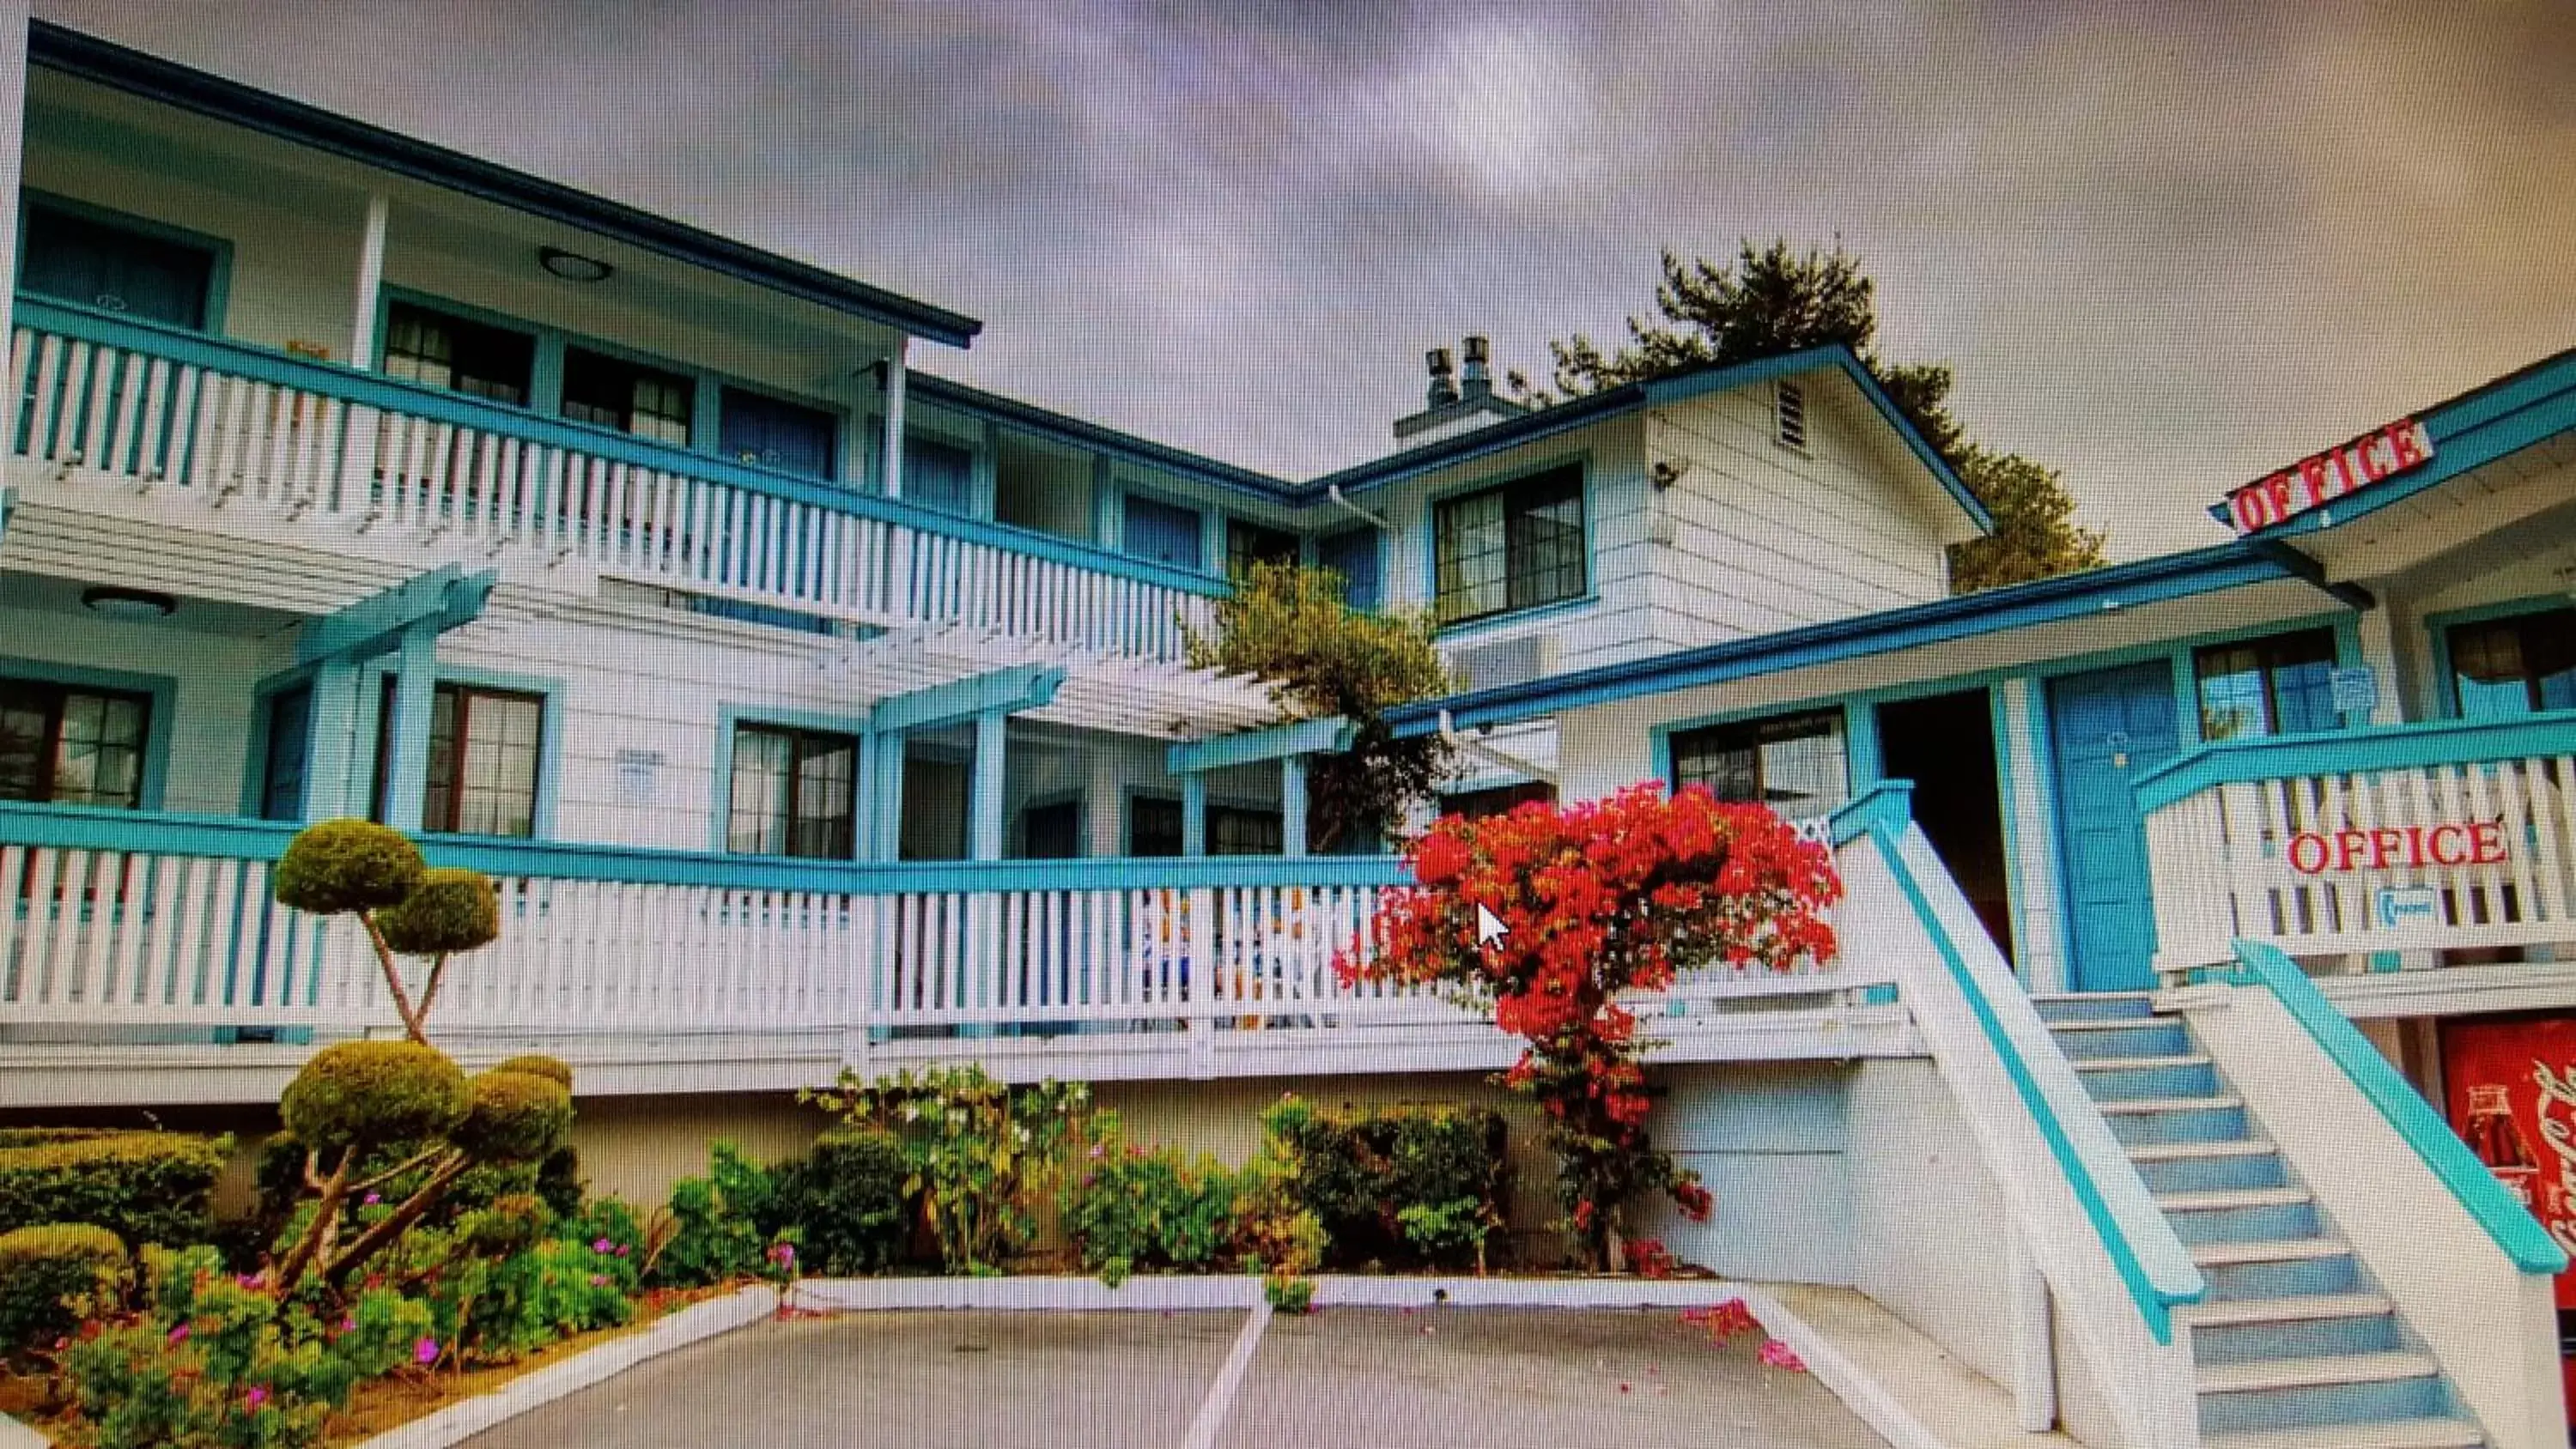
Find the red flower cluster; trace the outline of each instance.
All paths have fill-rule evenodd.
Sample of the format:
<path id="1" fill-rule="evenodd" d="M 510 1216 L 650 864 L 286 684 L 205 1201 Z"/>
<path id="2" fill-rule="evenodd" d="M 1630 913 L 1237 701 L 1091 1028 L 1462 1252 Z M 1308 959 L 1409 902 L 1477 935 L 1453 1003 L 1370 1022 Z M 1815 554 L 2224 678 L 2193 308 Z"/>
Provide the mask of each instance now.
<path id="1" fill-rule="evenodd" d="M 1716 1342 L 1722 1344 L 1741 1334 L 1760 1331 L 1760 1326 L 1742 1299 L 1731 1299 L 1710 1307 L 1685 1310 L 1681 1315 L 1681 1321 L 1688 1325 L 1705 1328 Z"/>

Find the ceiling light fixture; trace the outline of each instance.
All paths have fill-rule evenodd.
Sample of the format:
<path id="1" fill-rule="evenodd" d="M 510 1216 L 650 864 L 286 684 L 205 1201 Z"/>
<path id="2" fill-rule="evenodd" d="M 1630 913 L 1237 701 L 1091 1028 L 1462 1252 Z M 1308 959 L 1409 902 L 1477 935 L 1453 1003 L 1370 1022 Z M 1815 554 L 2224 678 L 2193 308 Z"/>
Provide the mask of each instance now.
<path id="1" fill-rule="evenodd" d="M 166 618 L 176 610 L 176 600 L 170 595 L 159 592 L 98 585 L 84 590 L 80 599 L 85 608 L 108 618 L 132 621 L 146 621 Z"/>
<path id="2" fill-rule="evenodd" d="M 613 274 L 614 267 L 605 261 L 551 246 L 541 246 L 538 251 L 539 264 L 549 273 L 564 280 L 587 283 L 604 281 Z"/>

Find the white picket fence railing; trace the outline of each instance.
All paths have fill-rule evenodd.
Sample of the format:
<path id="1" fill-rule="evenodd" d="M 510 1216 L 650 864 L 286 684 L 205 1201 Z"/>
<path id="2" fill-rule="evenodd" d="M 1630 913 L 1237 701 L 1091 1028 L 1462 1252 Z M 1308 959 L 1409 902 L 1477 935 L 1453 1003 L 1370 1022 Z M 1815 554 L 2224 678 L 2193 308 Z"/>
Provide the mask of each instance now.
<path id="1" fill-rule="evenodd" d="M 835 487 L 214 339 L 185 336 L 24 299 L 11 358 L 14 454 L 179 490 L 230 507 L 256 507 L 463 549 L 508 544 L 671 586 L 893 622 L 952 623 L 1055 644 L 1164 661 L 1184 657 L 1184 626 L 1206 630 L 1219 587 L 1039 537 L 1014 538 L 988 525 L 943 519 Z"/>

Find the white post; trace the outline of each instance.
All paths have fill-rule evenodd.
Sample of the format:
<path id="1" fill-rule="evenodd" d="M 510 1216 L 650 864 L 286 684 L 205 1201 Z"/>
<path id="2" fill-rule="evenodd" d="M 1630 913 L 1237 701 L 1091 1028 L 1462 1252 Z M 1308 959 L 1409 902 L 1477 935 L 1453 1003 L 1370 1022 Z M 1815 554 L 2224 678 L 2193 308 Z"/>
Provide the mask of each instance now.
<path id="1" fill-rule="evenodd" d="M 884 392 L 885 426 L 881 473 L 884 497 L 898 500 L 902 495 L 902 471 L 908 344 L 907 336 L 899 341 L 894 352 L 886 359 Z"/>
<path id="2" fill-rule="evenodd" d="M 2010 1328 L 2013 1350 L 2013 1391 L 2017 1425 L 2026 1432 L 2039 1433 L 2053 1429 L 2057 1418 L 2056 1370 L 2049 1289 L 2016 1230 L 2007 1249 L 2007 1290 L 2010 1296 Z"/>
<path id="3" fill-rule="evenodd" d="M 19 213 L 26 87 L 29 0 L 0 0 L 0 207 L 13 224 L 0 228 L 0 333 L 0 350 L 5 350 L 14 334 L 14 295 L 18 266 L 17 228 L 13 222 Z"/>
<path id="4" fill-rule="evenodd" d="M 355 310 L 348 363 L 357 370 L 371 370 L 377 343 L 377 316 L 382 286 L 384 257 L 389 217 L 389 199 L 384 193 L 370 193 L 366 205 L 355 286 Z"/>

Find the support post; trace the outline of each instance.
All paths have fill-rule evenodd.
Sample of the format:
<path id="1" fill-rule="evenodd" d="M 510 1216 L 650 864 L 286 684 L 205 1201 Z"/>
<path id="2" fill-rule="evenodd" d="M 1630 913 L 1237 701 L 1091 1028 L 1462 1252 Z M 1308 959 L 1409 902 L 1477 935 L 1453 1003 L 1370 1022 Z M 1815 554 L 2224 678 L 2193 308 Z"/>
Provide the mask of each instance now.
<path id="1" fill-rule="evenodd" d="M 854 789 L 853 857 L 861 862 L 875 858 L 875 822 L 878 817 L 876 794 L 876 759 L 877 737 L 873 731 L 862 731 L 857 740 L 857 776 Z"/>
<path id="2" fill-rule="evenodd" d="M 1283 855 L 1292 859 L 1308 855 L 1308 781 L 1305 757 L 1291 754 L 1281 759 Z"/>
<path id="3" fill-rule="evenodd" d="M 2026 1432 L 2041 1433 L 2054 1427 L 2057 1417 L 2056 1369 L 2049 1288 L 2016 1231 L 2008 1247 L 2006 1267 L 2013 1355 L 2013 1393 L 2017 1426 Z"/>
<path id="4" fill-rule="evenodd" d="M 366 782 L 357 743 L 359 669 L 349 660 L 336 658 L 322 662 L 312 674 L 303 817 L 308 822 L 367 813 Z"/>
<path id="5" fill-rule="evenodd" d="M 364 217 L 355 287 L 355 311 L 350 344 L 349 365 L 360 371 L 373 369 L 377 339 L 377 317 L 382 286 L 390 202 L 385 194 L 378 192 L 369 194 Z"/>
<path id="6" fill-rule="evenodd" d="M 974 861 L 993 861 L 1002 858 L 1006 818 L 1004 784 L 1007 710 L 988 709 L 977 716 L 971 781 L 968 856 Z"/>
<path id="7" fill-rule="evenodd" d="M 884 435 L 881 473 L 884 495 L 891 500 L 903 497 L 903 442 L 905 434 L 905 404 L 909 338 L 900 339 L 885 364 L 884 405 Z"/>
<path id="8" fill-rule="evenodd" d="M 1207 854 L 1206 822 L 1207 808 L 1206 782 L 1204 776 L 1194 772 L 1183 777 L 1182 786 L 1183 793 L 1182 852 L 1185 856 L 1203 856 Z"/>
<path id="9" fill-rule="evenodd" d="M 900 731 L 870 734 L 876 742 L 876 794 L 871 815 L 871 828 L 876 838 L 875 859 L 890 862 L 901 860 L 901 828 L 905 782 L 906 736 Z"/>
<path id="10" fill-rule="evenodd" d="M 398 674 L 386 736 L 389 742 L 388 794 L 385 823 L 403 831 L 422 830 L 435 684 L 436 644 L 439 630 L 435 620 L 422 620 L 405 627 L 398 654 Z"/>

